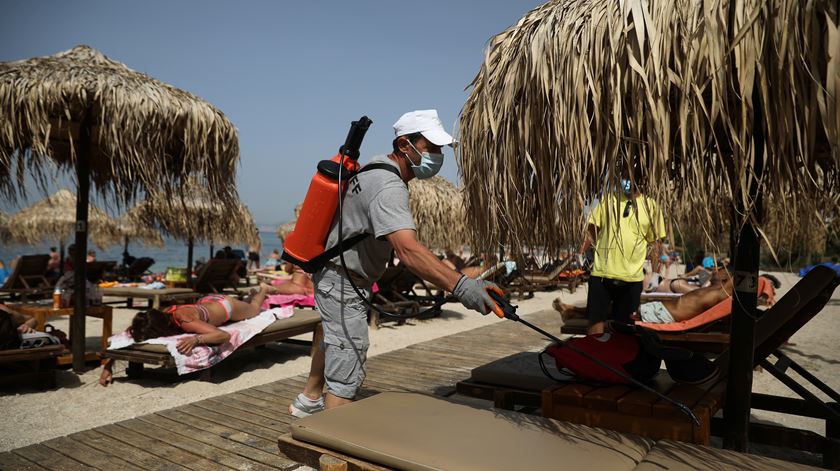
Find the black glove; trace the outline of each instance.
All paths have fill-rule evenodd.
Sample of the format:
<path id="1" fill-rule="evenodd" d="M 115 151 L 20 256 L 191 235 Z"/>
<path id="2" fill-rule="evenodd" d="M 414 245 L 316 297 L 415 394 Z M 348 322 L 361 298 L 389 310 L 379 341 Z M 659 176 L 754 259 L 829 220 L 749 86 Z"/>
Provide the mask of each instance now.
<path id="1" fill-rule="evenodd" d="M 453 293 L 464 306 L 477 311 L 484 315 L 486 315 L 494 309 L 495 303 L 486 290 L 491 287 L 499 289 L 494 283 L 479 279 L 475 279 L 462 275 L 455 287 Z"/>

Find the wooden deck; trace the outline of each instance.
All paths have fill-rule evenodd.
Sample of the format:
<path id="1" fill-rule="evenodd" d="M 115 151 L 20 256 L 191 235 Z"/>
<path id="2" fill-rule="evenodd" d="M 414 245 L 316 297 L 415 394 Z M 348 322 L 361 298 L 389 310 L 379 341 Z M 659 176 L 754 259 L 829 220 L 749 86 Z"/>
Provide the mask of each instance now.
<path id="1" fill-rule="evenodd" d="M 287 412 L 288 405 L 303 388 L 306 376 L 300 375 L 278 381 L 50 440 L 0 454 L 0 469 L 65 470 L 87 469 L 228 470 L 294 469 L 300 465 L 281 456 L 277 447 L 278 436 L 289 432 L 289 424 L 293 418 Z M 421 343 L 368 359 L 368 375 L 360 396 L 365 397 L 387 390 L 407 390 L 445 396 L 455 393 L 455 382 L 469 378 L 472 368 L 519 351 L 542 348 L 548 341 L 520 324 L 504 321 L 476 329 Z M 548 310 L 524 317 L 551 332 L 560 332 L 560 316 Z"/>

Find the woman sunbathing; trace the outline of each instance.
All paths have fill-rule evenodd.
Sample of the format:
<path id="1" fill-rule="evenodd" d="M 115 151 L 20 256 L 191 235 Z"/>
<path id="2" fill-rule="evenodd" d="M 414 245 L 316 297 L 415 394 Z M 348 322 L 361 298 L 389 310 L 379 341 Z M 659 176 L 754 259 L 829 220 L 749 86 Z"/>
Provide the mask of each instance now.
<path id="1" fill-rule="evenodd" d="M 289 295 L 298 294 L 308 296 L 314 295 L 314 285 L 310 275 L 301 268 L 293 264 L 286 262 L 283 267 L 284 271 L 291 274 L 291 278 L 287 280 L 275 280 L 271 282 L 278 284 L 272 286 L 266 285 L 267 294 L 276 294 Z M 264 287 L 261 283 L 261 289 Z"/>
<path id="2" fill-rule="evenodd" d="M 182 355 L 189 355 L 197 345 L 222 345 L 230 339 L 230 334 L 218 327 L 230 321 L 234 322 L 256 317 L 261 311 L 260 306 L 273 288 L 262 283 L 259 291 L 255 293 L 249 303 L 241 301 L 229 296 L 219 295 L 211 295 L 201 298 L 195 304 L 175 305 L 164 310 L 150 309 L 136 314 L 127 330 L 136 342 L 142 342 L 154 338 L 165 337 L 187 333 L 195 334 L 178 340 L 176 348 Z M 103 366 L 99 382 L 103 386 L 107 386 L 112 380 L 113 359 L 107 359 Z"/>

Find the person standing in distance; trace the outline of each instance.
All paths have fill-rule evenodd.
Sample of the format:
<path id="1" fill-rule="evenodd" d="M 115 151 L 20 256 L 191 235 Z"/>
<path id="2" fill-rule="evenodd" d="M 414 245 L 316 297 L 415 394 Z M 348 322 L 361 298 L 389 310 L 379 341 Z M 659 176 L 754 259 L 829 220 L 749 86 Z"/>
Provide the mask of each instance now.
<path id="1" fill-rule="evenodd" d="M 343 253 L 347 267 L 342 267 L 339 257 L 334 258 L 321 270 L 313 274 L 316 302 L 322 318 L 323 338 L 318 335 L 313 339 L 312 364 L 306 387 L 289 406 L 290 415 L 304 417 L 323 409 L 337 407 L 353 401 L 365 378 L 365 362 L 369 344 L 366 305 L 351 286 L 349 279 L 353 281 L 365 297 L 369 297 L 372 284 L 382 275 L 393 250 L 398 258 L 417 276 L 453 293 L 465 307 L 487 314 L 496 305 L 486 292 L 492 283 L 467 277 L 448 267 L 416 239 L 416 231 L 409 204 L 408 182 L 414 178 L 425 179 L 436 176 L 444 162 L 443 147 L 455 145 L 455 141 L 444 129 L 436 110 L 422 110 L 406 113 L 394 124 L 395 136 L 390 154 L 373 157 L 369 163 L 383 164 L 387 167 L 360 172 L 349 180 L 343 202 L 343 241 L 363 233 L 370 235 Z M 338 215 L 332 225 L 326 246 L 331 247 L 338 245 Z"/>
<path id="2" fill-rule="evenodd" d="M 644 276 L 643 269 L 645 261 L 649 256 L 654 267 L 658 266 L 662 241 L 666 235 L 663 214 L 654 200 L 639 193 L 629 179 L 625 178 L 620 181 L 621 188 L 615 193 L 606 195 L 590 213 L 586 237 L 579 252 L 583 254 L 594 241 L 595 251 L 594 261 L 588 284 L 587 306 L 588 334 L 603 334 L 606 319 L 611 311 L 613 320 L 631 324 L 630 316 L 639 309 Z M 654 244 L 655 248 L 651 251 L 648 244 Z"/>

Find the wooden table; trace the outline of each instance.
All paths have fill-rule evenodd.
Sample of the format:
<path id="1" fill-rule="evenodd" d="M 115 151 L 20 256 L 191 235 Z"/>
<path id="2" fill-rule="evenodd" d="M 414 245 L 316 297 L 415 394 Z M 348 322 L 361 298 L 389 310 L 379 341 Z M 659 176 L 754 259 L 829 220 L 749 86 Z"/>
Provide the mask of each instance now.
<path id="1" fill-rule="evenodd" d="M 53 309 L 51 305 L 35 304 L 14 304 L 8 306 L 12 309 L 24 314 L 30 315 L 36 319 L 36 330 L 45 331 L 46 320 L 51 317 L 66 316 L 70 316 L 74 315 L 74 308 L 72 307 Z M 86 316 L 102 319 L 103 323 L 101 338 L 102 351 L 108 350 L 108 339 L 112 334 L 112 308 L 109 306 L 88 306 L 85 311 Z M 57 357 L 57 363 L 62 365 L 72 363 L 72 354 L 66 354 Z M 92 361 L 100 359 L 98 352 L 89 351 L 85 353 L 85 361 Z"/>

